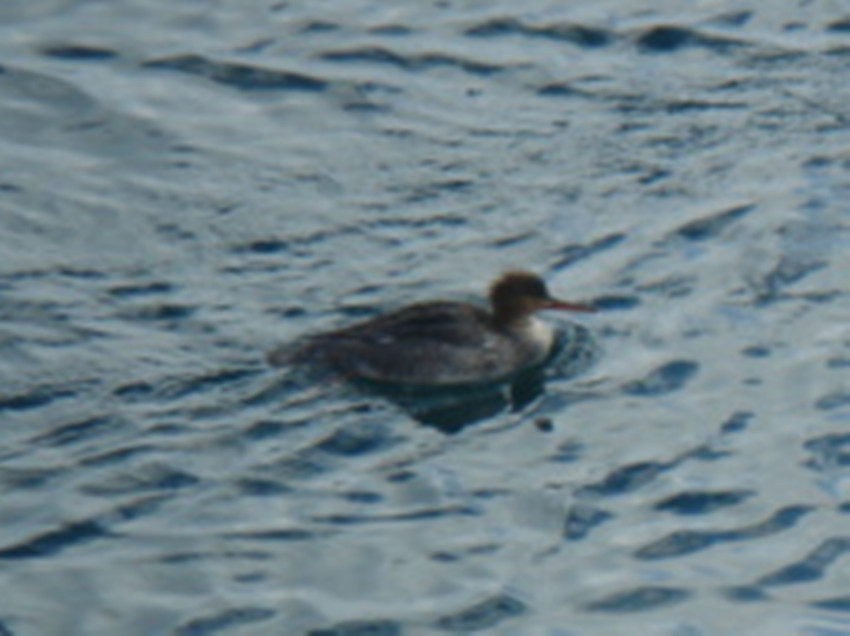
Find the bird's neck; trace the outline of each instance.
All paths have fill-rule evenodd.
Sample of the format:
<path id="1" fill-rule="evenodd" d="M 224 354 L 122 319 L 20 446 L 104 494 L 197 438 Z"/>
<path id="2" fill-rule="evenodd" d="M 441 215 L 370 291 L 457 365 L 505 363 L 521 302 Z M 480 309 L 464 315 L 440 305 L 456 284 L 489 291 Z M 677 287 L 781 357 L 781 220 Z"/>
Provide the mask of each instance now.
<path id="1" fill-rule="evenodd" d="M 553 343 L 555 335 L 554 327 L 532 315 L 528 315 L 514 320 L 506 325 L 507 330 L 520 340 L 543 352 L 548 351 L 551 347 Z"/>

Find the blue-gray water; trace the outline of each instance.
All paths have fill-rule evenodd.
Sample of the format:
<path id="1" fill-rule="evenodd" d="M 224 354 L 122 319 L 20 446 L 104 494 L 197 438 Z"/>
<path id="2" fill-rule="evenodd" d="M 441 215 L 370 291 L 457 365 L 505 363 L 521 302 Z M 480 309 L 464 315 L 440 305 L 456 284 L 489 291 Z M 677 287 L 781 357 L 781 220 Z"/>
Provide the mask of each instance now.
<path id="1" fill-rule="evenodd" d="M 0 635 L 415 634 L 850 634 L 850 302 L 850 4 L 839 2 L 612 2 L 365 2 L 4 0 L 0 10 Z M 281 343 L 418 299 L 476 297 L 498 271 L 520 267 L 539 271 L 560 296 L 596 300 L 605 311 L 581 319 L 601 349 L 594 364 L 575 377 L 553 377 L 518 410 L 506 404 L 452 435 L 422 424 L 392 400 L 339 383 L 304 384 L 264 365 L 264 353 Z"/>

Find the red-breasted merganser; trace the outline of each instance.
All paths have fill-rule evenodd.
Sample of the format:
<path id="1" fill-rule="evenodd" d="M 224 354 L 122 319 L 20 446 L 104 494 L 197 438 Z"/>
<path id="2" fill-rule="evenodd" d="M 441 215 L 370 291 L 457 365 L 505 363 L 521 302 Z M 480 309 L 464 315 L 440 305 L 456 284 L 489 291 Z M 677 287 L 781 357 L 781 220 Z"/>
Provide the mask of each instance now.
<path id="1" fill-rule="evenodd" d="M 554 328 L 535 317 L 537 311 L 547 309 L 587 312 L 596 311 L 592 306 L 558 300 L 550 296 L 543 280 L 535 274 L 524 272 L 508 272 L 493 283 L 489 292 L 491 311 L 469 303 L 439 301 L 420 303 L 342 329 L 311 337 L 301 346 L 294 349 L 286 347 L 273 351 L 269 356 L 270 363 L 277 366 L 293 363 L 317 363 L 328 366 L 346 377 L 405 385 L 446 386 L 497 381 L 544 362 L 551 351 L 555 336 Z"/>

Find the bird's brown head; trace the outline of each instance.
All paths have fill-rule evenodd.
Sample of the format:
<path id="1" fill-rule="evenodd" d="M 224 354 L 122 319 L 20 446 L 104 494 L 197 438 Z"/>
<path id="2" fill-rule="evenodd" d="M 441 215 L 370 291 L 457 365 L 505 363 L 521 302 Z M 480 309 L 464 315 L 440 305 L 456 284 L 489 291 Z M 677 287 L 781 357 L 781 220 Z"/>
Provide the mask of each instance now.
<path id="1" fill-rule="evenodd" d="M 545 309 L 550 309 L 583 312 L 591 312 L 596 310 L 592 306 L 562 301 L 552 297 L 549 293 L 544 281 L 537 275 L 529 272 L 519 271 L 512 271 L 504 274 L 492 284 L 489 295 L 494 317 L 497 323 L 508 324 L 522 320 L 536 312 Z"/>

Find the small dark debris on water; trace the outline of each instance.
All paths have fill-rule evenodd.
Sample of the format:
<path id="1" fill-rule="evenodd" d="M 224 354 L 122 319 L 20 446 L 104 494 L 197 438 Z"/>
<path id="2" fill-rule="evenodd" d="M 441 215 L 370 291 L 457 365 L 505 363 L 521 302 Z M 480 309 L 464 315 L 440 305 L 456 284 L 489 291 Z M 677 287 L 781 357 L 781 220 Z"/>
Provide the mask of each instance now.
<path id="1" fill-rule="evenodd" d="M 545 433 L 549 433 L 554 430 L 554 426 L 551 418 L 545 417 L 539 417 L 534 422 L 535 427 L 540 431 Z"/>

